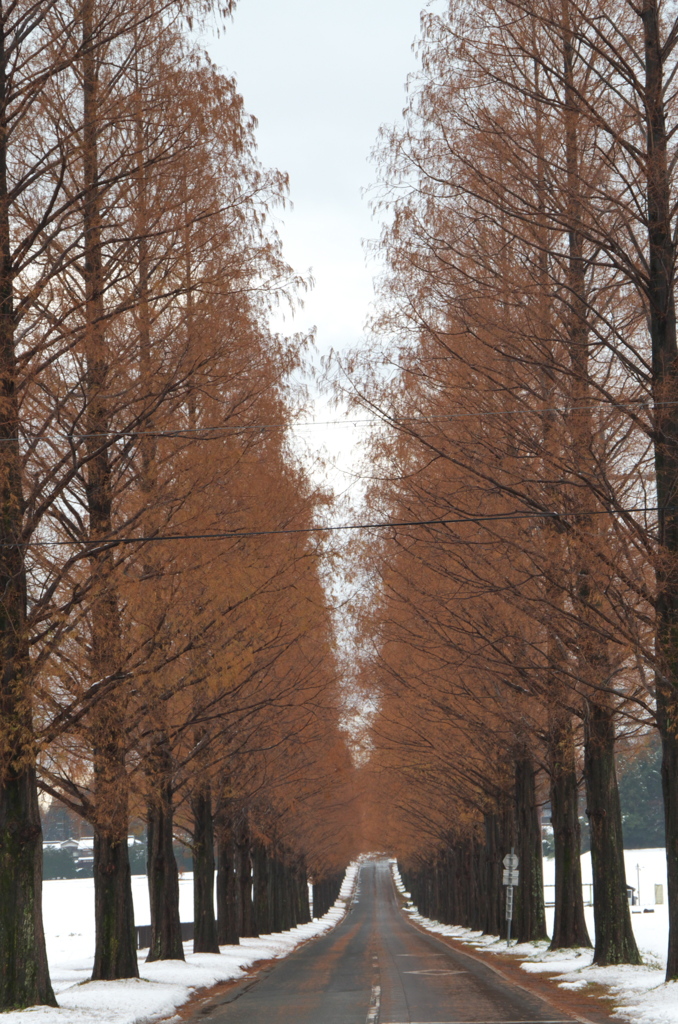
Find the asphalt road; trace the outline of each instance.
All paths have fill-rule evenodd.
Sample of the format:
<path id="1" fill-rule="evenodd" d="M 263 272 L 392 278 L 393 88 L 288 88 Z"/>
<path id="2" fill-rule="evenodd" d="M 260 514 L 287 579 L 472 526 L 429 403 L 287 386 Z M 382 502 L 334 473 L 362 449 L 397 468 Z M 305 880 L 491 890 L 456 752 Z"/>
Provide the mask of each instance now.
<path id="1" fill-rule="evenodd" d="M 203 1006 L 193 1019 L 214 1024 L 449 1024 L 529 1024 L 568 1024 L 575 1019 L 558 1013 L 547 1003 L 500 978 L 489 966 L 450 948 L 434 936 L 419 932 L 399 909 L 387 861 L 364 864 L 360 873 L 356 896 L 345 918 L 332 932 L 309 943 L 258 976 L 231 989 L 227 995 Z"/>

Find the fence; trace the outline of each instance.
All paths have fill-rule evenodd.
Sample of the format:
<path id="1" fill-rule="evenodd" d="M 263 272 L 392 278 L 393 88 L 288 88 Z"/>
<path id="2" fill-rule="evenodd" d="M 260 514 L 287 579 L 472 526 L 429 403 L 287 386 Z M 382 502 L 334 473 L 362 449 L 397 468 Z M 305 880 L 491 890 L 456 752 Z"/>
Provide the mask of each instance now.
<path id="1" fill-rule="evenodd" d="M 151 924 L 136 926 L 136 935 L 137 949 L 144 949 L 150 947 L 151 937 Z M 182 941 L 188 941 L 194 939 L 194 922 L 187 923 L 181 922 L 181 935 Z"/>
<path id="2" fill-rule="evenodd" d="M 545 907 L 555 906 L 555 885 L 551 884 L 547 884 L 544 887 Z M 582 886 L 584 902 L 584 906 L 593 906 L 593 888 L 591 883 L 584 883 Z"/>

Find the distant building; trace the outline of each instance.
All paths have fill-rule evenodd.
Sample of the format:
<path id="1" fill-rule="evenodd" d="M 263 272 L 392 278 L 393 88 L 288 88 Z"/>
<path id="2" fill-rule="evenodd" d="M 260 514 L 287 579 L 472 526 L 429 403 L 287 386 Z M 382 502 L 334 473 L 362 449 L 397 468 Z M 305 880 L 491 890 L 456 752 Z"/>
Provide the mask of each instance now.
<path id="1" fill-rule="evenodd" d="M 71 838 L 80 839 L 91 833 L 91 825 L 73 811 L 53 799 L 48 807 L 41 810 L 41 817 L 44 840 L 57 842 L 67 840 Z"/>

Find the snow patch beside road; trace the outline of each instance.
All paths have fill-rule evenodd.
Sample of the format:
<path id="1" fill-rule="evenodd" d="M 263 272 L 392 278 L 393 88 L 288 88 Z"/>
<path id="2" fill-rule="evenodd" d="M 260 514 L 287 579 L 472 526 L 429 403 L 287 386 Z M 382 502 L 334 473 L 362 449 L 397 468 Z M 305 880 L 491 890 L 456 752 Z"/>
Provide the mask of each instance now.
<path id="1" fill-rule="evenodd" d="M 139 952 L 140 979 L 92 982 L 88 980 L 92 970 L 94 943 L 93 884 L 91 879 L 60 880 L 44 883 L 45 927 L 51 974 L 59 1008 L 37 1007 L 2 1014 L 2 1024 L 144 1024 L 170 1015 L 198 989 L 243 978 L 254 962 L 285 957 L 302 943 L 330 931 L 343 917 L 356 885 L 359 864 L 353 863 L 347 869 L 339 897 L 329 912 L 321 918 L 287 932 L 241 940 L 240 946 L 223 946 L 220 954 L 194 954 L 188 951 L 193 943 L 185 943 L 186 961 L 161 961 L 145 964 L 146 949 Z M 133 876 L 136 918 L 142 921 L 147 892 L 145 876 Z M 182 907 L 187 908 L 192 902 L 192 878 L 184 878 L 180 887 Z"/>

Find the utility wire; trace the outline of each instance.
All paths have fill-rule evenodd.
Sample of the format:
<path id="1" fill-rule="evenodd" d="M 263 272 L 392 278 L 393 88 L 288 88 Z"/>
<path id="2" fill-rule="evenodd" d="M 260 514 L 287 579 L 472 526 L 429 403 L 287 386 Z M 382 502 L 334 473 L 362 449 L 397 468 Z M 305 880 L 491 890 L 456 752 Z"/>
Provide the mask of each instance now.
<path id="1" fill-rule="evenodd" d="M 576 405 L 565 407 L 535 407 L 525 406 L 514 409 L 461 413 L 452 413 L 446 416 L 436 417 L 415 416 L 398 418 L 389 416 L 354 419 L 344 419 L 329 421 L 294 421 L 277 423 L 220 425 L 164 430 L 138 430 L 134 429 L 112 430 L 108 432 L 51 434 L 64 440 L 75 441 L 100 438 L 116 439 L 144 437 L 178 437 L 202 434 L 219 435 L 225 432 L 233 433 L 277 429 L 281 430 L 314 427 L 343 426 L 357 426 L 385 424 L 397 427 L 413 424 L 423 425 L 450 422 L 460 419 L 477 419 L 530 414 L 559 413 L 563 415 L 578 411 L 595 411 L 596 405 Z M 678 402 L 649 402 L 643 399 L 617 403 L 601 398 L 597 404 L 608 404 L 612 409 L 645 410 L 651 411 L 660 408 L 677 406 Z M 22 436 L 30 438 L 41 438 L 41 434 L 22 431 Z M 1 442 L 10 443 L 15 442 L 15 438 L 0 438 Z M 210 440 L 212 437 L 204 437 L 200 440 Z"/>
<path id="2" fill-rule="evenodd" d="M 234 531 L 211 533 L 152 535 L 136 537 L 107 537 L 89 540 L 63 540 L 55 541 L 39 540 L 15 544 L 4 542 L 0 547 L 32 546 L 72 546 L 77 544 L 107 546 L 200 539 L 219 540 L 269 536 L 311 534 L 345 531 L 390 529 L 410 527 L 513 521 L 547 518 L 557 520 L 565 520 L 604 515 L 629 515 L 640 512 L 676 511 L 676 507 L 651 507 L 644 506 L 628 509 L 567 512 L 547 511 L 498 513 L 492 515 L 423 520 L 330 525 L 298 528 L 248 531 Z"/>

